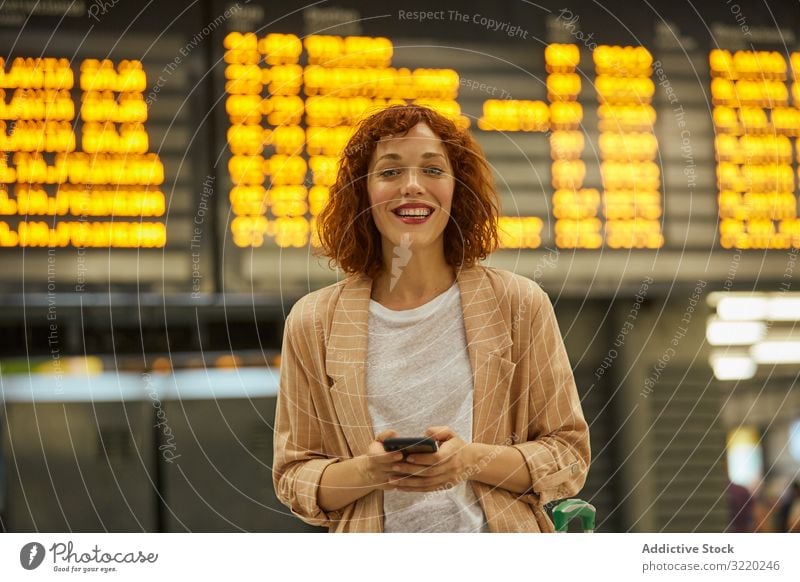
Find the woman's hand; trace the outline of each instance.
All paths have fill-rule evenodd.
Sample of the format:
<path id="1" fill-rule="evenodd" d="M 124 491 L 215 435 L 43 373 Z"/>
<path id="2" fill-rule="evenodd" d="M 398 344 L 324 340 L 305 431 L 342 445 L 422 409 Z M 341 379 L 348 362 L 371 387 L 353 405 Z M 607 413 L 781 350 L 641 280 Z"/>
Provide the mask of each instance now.
<path id="1" fill-rule="evenodd" d="M 451 427 L 429 427 L 424 433 L 439 442 L 439 450 L 435 453 L 412 453 L 404 461 L 395 463 L 393 467 L 394 476 L 388 483 L 398 490 L 407 491 L 426 492 L 451 488 L 469 477 L 471 464 L 467 459 L 468 455 L 468 444 L 461 439 Z"/>
<path id="2" fill-rule="evenodd" d="M 360 457 L 362 461 L 361 470 L 367 483 L 379 489 L 385 490 L 394 488 L 389 482 L 394 473 L 392 466 L 403 459 L 403 454 L 400 452 L 385 452 L 383 445 L 383 441 L 388 438 L 396 437 L 397 433 L 393 430 L 386 430 L 377 435 L 374 441 L 370 443 L 366 454 Z"/>

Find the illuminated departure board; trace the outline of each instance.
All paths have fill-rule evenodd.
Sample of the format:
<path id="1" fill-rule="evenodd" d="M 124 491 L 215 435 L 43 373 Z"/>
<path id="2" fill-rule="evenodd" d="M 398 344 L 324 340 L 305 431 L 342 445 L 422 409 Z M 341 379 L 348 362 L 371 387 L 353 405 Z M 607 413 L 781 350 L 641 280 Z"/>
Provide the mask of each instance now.
<path id="1" fill-rule="evenodd" d="M 623 1 L 577 2 L 566 8 L 554 2 L 459 3 L 458 9 L 435 11 L 436 19 L 421 19 L 426 3 L 415 0 L 400 8 L 355 0 L 344 7 L 310 6 L 294 11 L 266 1 L 201 0 L 190 7 L 119 2 L 102 11 L 89 4 L 62 15 L 57 6 L 24 0 L 0 11 L 0 28 L 4 33 L 0 64 L 0 254 L 41 284 L 47 277 L 49 250 L 59 249 L 59 277 L 76 278 L 78 260 L 89 269 L 87 279 L 191 292 L 193 300 L 211 292 L 269 289 L 277 268 L 292 282 L 307 276 L 319 285 L 332 275 L 325 264 L 310 258 L 316 244 L 315 219 L 328 200 L 342 150 L 359 119 L 391 103 L 420 103 L 434 108 L 474 134 L 492 168 L 501 202 L 499 266 L 539 255 L 515 251 L 564 249 L 585 268 L 620 268 L 627 254 L 657 258 L 674 253 L 711 251 L 713 261 L 726 261 L 730 250 L 800 248 L 798 205 L 800 106 L 800 44 L 790 25 L 790 10 L 774 5 L 777 23 L 752 7 L 747 9 L 748 31 L 743 30 L 726 5 L 707 7 L 706 24 L 688 15 L 678 3 L 628 12 Z M 137 269 L 123 266 L 136 256 Z"/>
<path id="2" fill-rule="evenodd" d="M 232 184 L 230 199 L 233 217 L 231 224 L 233 243 L 240 247 L 260 246 L 271 237 L 279 247 L 304 247 L 313 239 L 315 217 L 328 200 L 330 187 L 335 180 L 338 159 L 357 122 L 365 115 L 391 104 L 412 102 L 429 105 L 467 128 L 469 120 L 461 114 L 456 98 L 459 85 L 458 73 L 449 69 L 400 69 L 391 67 L 392 43 L 386 38 L 310 36 L 301 41 L 298 36 L 289 34 L 269 34 L 260 38 L 252 33 L 233 33 L 225 38 L 226 111 L 230 124 L 227 134 L 231 155 L 228 167 Z M 303 50 L 307 55 L 307 66 L 300 66 L 299 60 Z"/>
<path id="3" fill-rule="evenodd" d="M 584 151 L 583 106 L 577 101 L 583 85 L 576 69 L 581 61 L 578 45 L 552 43 L 545 50 L 547 101 L 487 100 L 478 128 L 488 131 L 524 131 L 545 132 L 549 135 L 551 156 L 552 202 L 556 247 L 599 249 L 605 241 L 610 248 L 659 248 L 664 244 L 660 226 L 661 204 L 659 169 L 655 161 L 658 143 L 653 131 L 656 115 L 653 106 L 652 57 L 645 48 L 600 46 L 593 53 L 596 71 L 595 88 L 597 92 L 602 183 L 602 193 L 596 188 L 583 188 L 587 165 L 581 157 Z M 508 246 L 520 247 L 519 241 L 512 240 Z"/>
<path id="4" fill-rule="evenodd" d="M 390 67 L 393 46 L 387 38 L 311 36 L 302 41 L 293 34 L 270 34 L 260 39 L 254 34 L 231 33 L 225 40 L 227 111 L 231 126 L 228 132 L 232 157 L 230 161 L 233 242 L 239 246 L 261 246 L 269 236 L 280 246 L 305 246 L 313 236 L 314 217 L 328 198 L 328 188 L 335 178 L 336 160 L 355 123 L 363 115 L 391 103 L 426 103 L 466 127 L 470 125 L 457 103 L 459 73 L 450 69 L 398 69 Z M 575 70 L 581 60 L 578 45 L 550 44 L 545 51 L 547 74 L 547 101 L 486 99 L 477 127 L 478 131 L 537 132 L 548 133 L 552 158 L 552 198 L 556 246 L 563 248 L 600 248 L 604 241 L 612 248 L 660 248 L 663 244 L 659 166 L 655 162 L 658 144 L 653 128 L 657 117 L 653 107 L 652 56 L 645 48 L 601 46 L 594 52 L 603 190 L 582 187 L 587 165 L 581 158 L 584 149 L 583 106 L 578 101 L 582 82 Z M 540 246 L 543 217 L 504 217 L 500 220 L 502 248 L 536 248 Z M 304 48 L 309 62 L 305 68 L 298 64 Z M 275 153 L 264 156 L 265 147 Z M 310 174 L 311 188 L 305 187 Z"/>
<path id="5" fill-rule="evenodd" d="M 83 59 L 74 70 L 68 59 L 15 57 L 9 64 L 0 57 L 0 247 L 163 247 L 166 243 L 166 228 L 161 218 L 165 213 L 165 199 L 160 187 L 164 180 L 164 166 L 159 156 L 151 151 L 146 125 L 148 109 L 144 99 L 147 81 L 141 62 L 135 60 Z M 80 121 L 80 131 L 75 131 L 77 117 Z"/>
<path id="6" fill-rule="evenodd" d="M 797 137 L 800 133 L 800 53 L 791 53 L 789 67 L 785 57 L 777 51 L 717 50 L 710 52 L 711 88 L 715 137 L 716 173 L 720 222 L 720 243 L 725 248 L 800 248 L 800 220 L 797 216 L 797 199 L 796 176 L 800 154 Z"/>
<path id="7" fill-rule="evenodd" d="M 380 37 L 299 36 L 274 33 L 259 37 L 255 33 L 231 33 L 225 38 L 226 111 L 229 119 L 228 142 L 232 154 L 229 164 L 231 182 L 232 240 L 239 247 L 258 247 L 271 237 L 279 247 L 302 247 L 314 241 L 314 218 L 326 201 L 335 176 L 337 160 L 356 122 L 364 116 L 393 103 L 427 104 L 464 127 L 472 125 L 458 105 L 459 74 L 453 69 L 392 68 L 393 45 L 389 39 Z M 584 149 L 583 106 L 578 101 L 582 83 L 576 69 L 581 60 L 578 45 L 550 44 L 545 51 L 547 71 L 547 100 L 485 100 L 477 131 L 546 132 L 550 142 L 555 244 L 562 248 L 600 248 L 605 241 L 610 248 L 658 248 L 662 246 L 660 177 L 656 157 L 658 145 L 653 129 L 657 117 L 653 108 L 652 55 L 643 47 L 600 46 L 594 51 L 600 139 L 602 190 L 582 187 L 587 164 L 581 158 Z M 541 216 L 505 216 L 500 219 L 501 248 L 539 248 L 544 221 Z M 306 66 L 299 64 L 305 51 Z"/>

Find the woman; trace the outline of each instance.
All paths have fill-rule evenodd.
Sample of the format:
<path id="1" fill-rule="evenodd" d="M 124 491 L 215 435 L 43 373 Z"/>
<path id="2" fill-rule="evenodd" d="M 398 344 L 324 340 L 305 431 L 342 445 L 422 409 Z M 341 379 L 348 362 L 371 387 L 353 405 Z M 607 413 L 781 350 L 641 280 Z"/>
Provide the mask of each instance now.
<path id="1" fill-rule="evenodd" d="M 305 522 L 339 532 L 420 531 L 553 531 L 542 504 L 574 495 L 583 486 L 589 462 L 589 440 L 571 369 L 548 296 L 533 281 L 506 271 L 477 265 L 497 246 L 498 199 L 486 161 L 473 137 L 433 110 L 418 106 L 392 106 L 362 121 L 347 145 L 330 201 L 317 220 L 323 252 L 348 275 L 344 280 L 301 298 L 287 317 L 282 356 L 278 409 L 276 418 L 273 478 L 277 497 Z M 394 436 L 424 436 L 432 436 L 440 445 L 437 453 L 403 455 L 384 451 L 382 440 Z"/>

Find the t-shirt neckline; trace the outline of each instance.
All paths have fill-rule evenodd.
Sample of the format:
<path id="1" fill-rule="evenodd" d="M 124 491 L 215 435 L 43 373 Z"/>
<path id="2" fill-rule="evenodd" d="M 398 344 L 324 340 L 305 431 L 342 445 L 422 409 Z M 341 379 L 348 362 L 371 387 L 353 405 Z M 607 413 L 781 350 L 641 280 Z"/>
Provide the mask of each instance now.
<path id="1" fill-rule="evenodd" d="M 416 319 L 427 316 L 434 312 L 440 307 L 449 299 L 458 294 L 458 288 L 457 281 L 454 281 L 453 285 L 443 292 L 422 305 L 414 308 L 403 310 L 393 310 L 386 307 L 371 298 L 369 308 L 371 313 L 380 317 L 396 321 L 400 320 L 405 321 Z"/>

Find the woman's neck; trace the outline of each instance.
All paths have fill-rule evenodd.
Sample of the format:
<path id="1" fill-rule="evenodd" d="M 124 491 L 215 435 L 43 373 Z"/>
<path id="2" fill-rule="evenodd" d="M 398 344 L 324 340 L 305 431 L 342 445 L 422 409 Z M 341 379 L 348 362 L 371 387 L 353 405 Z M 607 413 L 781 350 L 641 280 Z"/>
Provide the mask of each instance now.
<path id="1" fill-rule="evenodd" d="M 450 288 L 456 279 L 454 269 L 444 261 L 443 257 L 439 260 L 425 260 L 421 257 L 412 257 L 407 264 L 401 265 L 401 261 L 396 261 L 392 270 L 392 263 L 374 278 L 372 288 L 371 298 L 389 309 L 400 310 L 411 309 L 421 306 Z"/>

